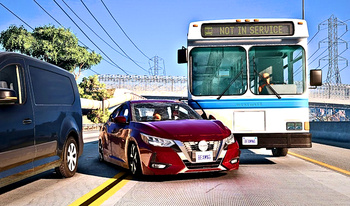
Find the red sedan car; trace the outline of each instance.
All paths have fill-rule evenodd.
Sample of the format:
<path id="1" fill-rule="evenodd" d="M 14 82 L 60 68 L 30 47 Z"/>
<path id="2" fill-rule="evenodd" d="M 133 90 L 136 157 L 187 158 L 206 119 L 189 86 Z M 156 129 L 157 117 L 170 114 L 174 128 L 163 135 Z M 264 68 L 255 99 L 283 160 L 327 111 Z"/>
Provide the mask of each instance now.
<path id="1" fill-rule="evenodd" d="M 123 104 L 114 110 L 106 124 L 102 127 L 99 139 L 99 160 L 106 161 L 128 169 L 135 175 L 165 175 L 183 173 L 192 173 L 218 171 L 235 170 L 239 168 L 239 160 L 240 152 L 238 144 L 235 140 L 230 130 L 218 120 L 205 120 L 186 104 L 178 101 L 156 100 L 140 100 L 136 101 L 128 101 Z"/>

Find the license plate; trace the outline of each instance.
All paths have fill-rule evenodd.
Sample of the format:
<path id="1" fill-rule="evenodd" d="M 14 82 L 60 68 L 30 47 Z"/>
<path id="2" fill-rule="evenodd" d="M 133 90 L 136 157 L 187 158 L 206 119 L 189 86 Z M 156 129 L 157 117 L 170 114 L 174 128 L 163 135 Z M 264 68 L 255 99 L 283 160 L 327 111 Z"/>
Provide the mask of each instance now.
<path id="1" fill-rule="evenodd" d="M 204 152 L 196 152 L 196 162 L 212 162 L 213 160 L 213 152 L 211 151 L 206 151 Z"/>
<path id="2" fill-rule="evenodd" d="M 258 138 L 256 137 L 243 137 L 242 140 L 242 145 L 258 145 Z"/>

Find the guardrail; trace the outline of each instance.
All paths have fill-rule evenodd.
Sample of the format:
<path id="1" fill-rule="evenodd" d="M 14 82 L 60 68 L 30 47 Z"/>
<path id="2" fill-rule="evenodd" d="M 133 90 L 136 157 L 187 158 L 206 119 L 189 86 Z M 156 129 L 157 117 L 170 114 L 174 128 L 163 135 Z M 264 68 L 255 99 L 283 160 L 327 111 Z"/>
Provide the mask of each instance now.
<path id="1" fill-rule="evenodd" d="M 100 130 L 100 128 L 104 125 L 100 123 L 101 124 L 83 124 L 83 131 L 87 131 Z"/>
<path id="2" fill-rule="evenodd" d="M 318 139 L 329 140 L 340 142 L 350 142 L 350 121 L 343 121 L 339 122 L 310 122 L 310 133 L 312 134 L 312 138 Z"/>

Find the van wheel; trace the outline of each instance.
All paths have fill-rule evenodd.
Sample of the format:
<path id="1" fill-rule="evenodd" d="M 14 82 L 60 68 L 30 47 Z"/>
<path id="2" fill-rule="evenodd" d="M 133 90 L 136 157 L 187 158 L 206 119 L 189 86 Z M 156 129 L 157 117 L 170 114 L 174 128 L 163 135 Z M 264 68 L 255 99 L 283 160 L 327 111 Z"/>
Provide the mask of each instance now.
<path id="1" fill-rule="evenodd" d="M 136 176 L 140 176 L 142 172 L 141 171 L 141 165 L 139 156 L 137 148 L 135 144 L 133 143 L 131 143 L 129 150 L 128 158 L 129 168 L 132 174 Z"/>
<path id="2" fill-rule="evenodd" d="M 63 157 L 61 165 L 55 169 L 58 175 L 62 176 L 63 177 L 71 177 L 75 174 L 77 170 L 78 158 L 78 149 L 77 144 L 74 138 L 73 137 L 69 137 L 65 143 L 64 145 L 63 152 Z"/>
<path id="3" fill-rule="evenodd" d="M 273 156 L 276 157 L 282 156 L 286 156 L 288 152 L 288 148 L 273 148 L 272 151 Z"/>

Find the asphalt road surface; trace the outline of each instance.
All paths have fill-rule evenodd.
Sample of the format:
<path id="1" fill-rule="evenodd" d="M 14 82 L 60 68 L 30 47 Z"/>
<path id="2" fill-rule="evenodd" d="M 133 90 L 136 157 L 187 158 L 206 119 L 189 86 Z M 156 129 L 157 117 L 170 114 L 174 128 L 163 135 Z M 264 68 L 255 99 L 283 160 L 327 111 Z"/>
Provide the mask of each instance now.
<path id="1" fill-rule="evenodd" d="M 238 171 L 218 173 L 191 174 L 172 176 L 163 176 L 145 177 L 137 179 L 133 177 L 125 170 L 114 165 L 98 161 L 97 142 L 97 132 L 89 132 L 84 134 L 85 145 L 83 154 L 79 159 L 78 173 L 72 178 L 58 178 L 53 170 L 48 171 L 6 187 L 0 189 L 0 205 L 46 205 L 159 205 L 350 205 L 350 149 L 346 144 L 332 143 L 323 144 L 314 143 L 313 148 L 301 149 L 290 149 L 290 153 L 285 157 L 272 157 L 271 151 L 263 149 L 251 150 L 242 150 L 240 166 Z"/>

